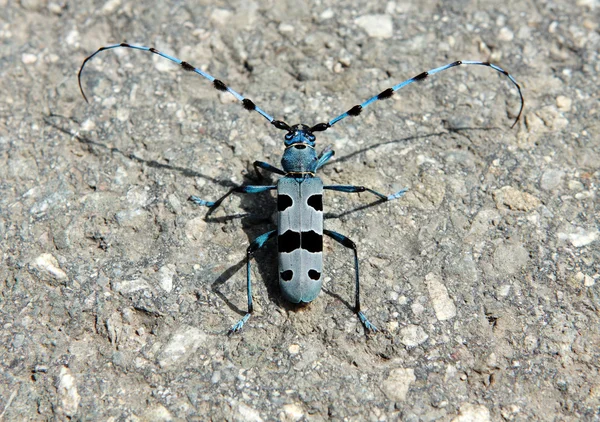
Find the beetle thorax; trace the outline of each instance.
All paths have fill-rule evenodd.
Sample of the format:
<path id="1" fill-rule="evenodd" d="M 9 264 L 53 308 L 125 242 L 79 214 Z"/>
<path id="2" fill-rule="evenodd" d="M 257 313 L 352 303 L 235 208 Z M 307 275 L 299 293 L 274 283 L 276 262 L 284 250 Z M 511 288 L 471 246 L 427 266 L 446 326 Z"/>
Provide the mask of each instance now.
<path id="1" fill-rule="evenodd" d="M 285 137 L 285 141 L 286 149 L 283 155 L 281 162 L 283 168 L 286 173 L 315 173 L 318 157 L 314 148 L 315 142 L 315 137 L 306 125 L 294 125 Z"/>

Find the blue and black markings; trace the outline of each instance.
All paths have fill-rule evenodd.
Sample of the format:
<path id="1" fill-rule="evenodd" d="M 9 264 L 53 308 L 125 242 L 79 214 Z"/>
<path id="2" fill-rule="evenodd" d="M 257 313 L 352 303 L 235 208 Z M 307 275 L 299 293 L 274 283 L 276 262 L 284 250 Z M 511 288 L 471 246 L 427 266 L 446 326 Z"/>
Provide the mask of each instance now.
<path id="1" fill-rule="evenodd" d="M 291 197 L 287 195 L 283 194 L 279 194 L 281 195 L 278 195 L 278 212 L 285 211 L 285 210 L 293 205 L 293 201 Z"/>
<path id="2" fill-rule="evenodd" d="M 421 81 L 432 75 L 460 65 L 486 66 L 507 77 L 516 88 L 520 99 L 520 107 L 513 126 L 517 123 L 523 111 L 524 101 L 520 86 L 510 74 L 496 65 L 479 61 L 457 61 L 419 74 L 383 91 L 330 120 L 310 126 L 302 124 L 290 125 L 280 120 L 276 120 L 257 106 L 254 102 L 235 91 L 222 81 L 186 62 L 149 47 L 121 43 L 100 48 L 84 60 L 78 74 L 78 81 L 83 97 L 87 101 L 81 82 L 81 74 L 88 61 L 101 51 L 118 48 L 126 48 L 153 53 L 181 66 L 185 71 L 194 72 L 211 82 L 216 90 L 229 93 L 237 99 L 246 110 L 257 112 L 277 129 L 286 131 L 284 138 L 285 149 L 281 161 L 281 169 L 265 162 L 255 161 L 253 166 L 260 177 L 260 169 L 282 176 L 276 186 L 246 185 L 235 188 L 232 192 L 245 193 L 259 193 L 277 189 L 278 229 L 267 232 L 253 240 L 247 248 L 247 289 L 248 309 L 243 318 L 231 327 L 230 334 L 239 331 L 248 320 L 253 312 L 251 274 L 251 257 L 271 239 L 278 239 L 279 282 L 282 294 L 289 301 L 295 303 L 308 303 L 316 298 L 322 288 L 323 262 L 323 235 L 328 236 L 343 246 L 353 251 L 355 275 L 355 312 L 367 331 L 376 331 L 376 327 L 369 321 L 361 310 L 359 264 L 356 244 L 346 236 L 323 228 L 323 190 L 329 190 L 346 193 L 368 192 L 379 198 L 379 202 L 389 201 L 402 197 L 406 188 L 387 196 L 365 186 L 343 185 L 325 185 L 315 173 L 332 158 L 335 152 L 326 147 L 319 155 L 315 152 L 316 133 L 327 130 L 346 117 L 359 115 L 373 102 L 390 98 L 397 91 L 412 83 Z M 218 206 L 231 192 L 216 201 L 207 201 L 192 195 L 189 200 L 199 205 L 213 208 Z"/>
<path id="3" fill-rule="evenodd" d="M 310 196 L 307 200 L 307 205 L 312 208 L 316 211 L 323 211 L 323 206 L 322 195 L 320 194 Z"/>
<path id="4" fill-rule="evenodd" d="M 310 253 L 318 253 L 323 251 L 323 245 L 322 234 L 319 234 L 313 230 L 300 232 L 296 232 L 291 230 L 288 230 L 278 236 L 278 249 L 279 253 L 291 253 L 297 250 L 304 250 Z"/>

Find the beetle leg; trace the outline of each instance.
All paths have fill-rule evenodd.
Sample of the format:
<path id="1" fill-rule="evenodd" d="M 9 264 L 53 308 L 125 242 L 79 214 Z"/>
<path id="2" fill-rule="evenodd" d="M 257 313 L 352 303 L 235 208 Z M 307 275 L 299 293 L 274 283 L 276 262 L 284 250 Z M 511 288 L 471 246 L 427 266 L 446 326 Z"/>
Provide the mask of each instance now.
<path id="1" fill-rule="evenodd" d="M 363 186 L 345 185 L 328 185 L 323 187 L 323 189 L 327 189 L 347 193 L 357 193 L 366 191 L 371 193 L 379 197 L 384 201 L 389 201 L 400 198 L 407 191 L 406 187 L 397 192 L 389 195 L 385 195 L 378 192 L 369 188 Z"/>
<path id="2" fill-rule="evenodd" d="M 247 249 L 247 284 L 248 306 L 247 312 L 242 319 L 232 326 L 229 331 L 230 335 L 235 333 L 241 330 L 243 326 L 249 319 L 253 310 L 251 280 L 251 268 L 250 261 L 255 251 L 263 247 L 266 242 L 277 234 L 277 230 L 273 230 L 259 236 L 251 242 Z"/>
<path id="3" fill-rule="evenodd" d="M 360 290 L 359 267 L 356 244 L 349 238 L 339 233 L 324 229 L 323 232 L 344 246 L 353 250 L 354 254 L 355 272 L 355 280 L 356 284 L 355 295 L 355 312 L 366 330 L 372 332 L 376 332 L 377 328 L 370 322 L 361 310 L 360 305 Z"/>

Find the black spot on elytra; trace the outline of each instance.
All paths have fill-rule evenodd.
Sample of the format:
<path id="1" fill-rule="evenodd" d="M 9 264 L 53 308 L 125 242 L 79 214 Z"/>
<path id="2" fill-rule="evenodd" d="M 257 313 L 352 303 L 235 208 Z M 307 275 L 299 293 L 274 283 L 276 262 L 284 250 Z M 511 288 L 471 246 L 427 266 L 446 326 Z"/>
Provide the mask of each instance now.
<path id="1" fill-rule="evenodd" d="M 307 201 L 307 205 L 317 211 L 323 211 L 323 207 L 322 194 L 316 194 L 310 196 Z"/>
<path id="2" fill-rule="evenodd" d="M 300 233 L 289 230 L 278 236 L 278 249 L 279 253 L 290 253 L 301 248 L 311 253 L 317 253 L 322 252 L 323 246 L 322 235 L 319 234 L 313 231 L 308 231 Z"/>
<path id="3" fill-rule="evenodd" d="M 320 279 L 321 275 L 321 273 L 313 269 L 312 269 L 308 271 L 308 275 L 310 279 L 315 280 L 315 281 Z"/>
<path id="4" fill-rule="evenodd" d="M 313 231 L 309 231 L 305 232 L 302 232 L 301 243 L 301 248 L 311 253 L 315 253 L 322 252 L 323 248 L 323 242 L 322 235 L 317 233 Z"/>
<path id="5" fill-rule="evenodd" d="M 281 212 L 285 210 L 293 205 L 293 201 L 291 197 L 287 195 L 283 194 L 279 194 L 278 197 L 277 203 L 278 211 Z"/>
<path id="6" fill-rule="evenodd" d="M 300 233 L 289 230 L 284 233 L 278 236 L 278 249 L 279 253 L 290 253 L 295 250 L 300 248 Z"/>
<path id="7" fill-rule="evenodd" d="M 280 278 L 284 281 L 290 281 L 293 277 L 293 271 L 291 270 L 287 270 L 280 273 Z"/>

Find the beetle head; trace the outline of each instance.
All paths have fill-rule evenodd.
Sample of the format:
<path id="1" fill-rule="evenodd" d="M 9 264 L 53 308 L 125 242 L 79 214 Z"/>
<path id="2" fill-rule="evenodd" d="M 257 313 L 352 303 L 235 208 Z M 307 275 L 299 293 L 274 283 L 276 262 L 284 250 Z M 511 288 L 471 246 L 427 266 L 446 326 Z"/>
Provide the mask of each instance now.
<path id="1" fill-rule="evenodd" d="M 284 139 L 285 146 L 288 147 L 295 144 L 305 144 L 313 148 L 316 142 L 316 137 L 312 132 L 323 131 L 330 127 L 330 125 L 326 123 L 320 123 L 314 126 L 310 127 L 304 124 L 298 124 L 291 126 L 282 121 L 273 121 L 272 124 L 279 129 L 288 131 L 287 132 Z"/>

